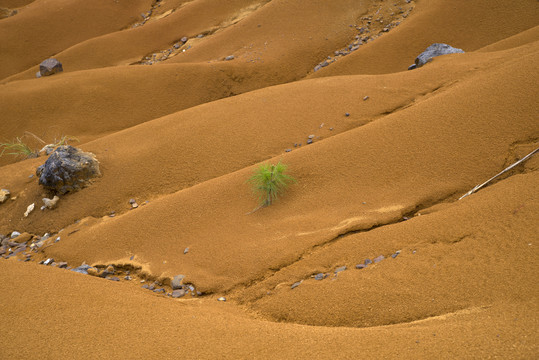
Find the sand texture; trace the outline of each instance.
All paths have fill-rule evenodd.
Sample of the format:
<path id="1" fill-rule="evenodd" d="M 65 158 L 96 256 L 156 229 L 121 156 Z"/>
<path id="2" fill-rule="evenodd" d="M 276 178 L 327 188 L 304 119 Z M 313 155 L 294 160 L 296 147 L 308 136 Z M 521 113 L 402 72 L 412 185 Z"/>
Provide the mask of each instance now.
<path id="1" fill-rule="evenodd" d="M 538 1 L 350 0 L 159 0 L 0 0 L 0 153 L 0 190 L 0 223 L 0 359 L 170 358 L 205 359 L 460 359 L 494 358 L 531 359 L 539 357 L 539 263 L 536 259 L 539 235 L 539 157 L 538 153 L 460 201 L 460 197 L 539 147 L 539 5 Z M 36 170 L 48 156 L 11 155 L 5 145 L 19 139 L 35 152 L 66 137 L 71 145 L 96 155 L 101 173 L 80 191 L 60 195 L 39 185 Z M 260 165 L 282 161 L 295 181 L 271 206 L 261 208 L 247 180 Z M 446 43 L 466 52 L 436 57 L 421 68 L 408 71 L 416 56 L 433 43 Z M 36 78 L 40 63 L 51 57 L 62 62 L 63 72 Z M 43 198 L 52 199 L 59 195 L 57 202 L 42 210 Z M 86 264 L 88 275 L 69 271 Z M 173 278 L 182 274 L 180 287 Z"/>

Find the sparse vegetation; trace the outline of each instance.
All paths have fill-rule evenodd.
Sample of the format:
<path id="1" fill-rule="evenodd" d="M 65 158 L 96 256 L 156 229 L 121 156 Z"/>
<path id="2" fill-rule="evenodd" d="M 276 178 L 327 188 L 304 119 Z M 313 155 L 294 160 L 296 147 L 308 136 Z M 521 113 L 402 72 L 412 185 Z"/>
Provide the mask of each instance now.
<path id="1" fill-rule="evenodd" d="M 285 173 L 287 166 L 279 161 L 276 165 L 266 163 L 259 166 L 255 171 L 252 177 L 248 181 L 253 187 L 253 191 L 258 195 L 260 202 L 259 206 L 254 211 L 272 204 L 286 189 L 291 182 L 295 182 L 295 179 Z"/>
<path id="2" fill-rule="evenodd" d="M 26 132 L 22 137 L 16 137 L 14 141 L 8 142 L 0 143 L 0 157 L 4 155 L 13 155 L 18 157 L 27 158 L 38 157 L 42 151 L 43 151 L 47 148 L 52 150 L 60 146 L 67 145 L 71 141 L 79 141 L 76 137 L 65 135 L 57 139 L 56 138 L 52 144 L 44 145 L 47 143 L 36 135 L 30 132 Z M 33 142 L 39 144 L 39 146 L 45 145 L 40 151 L 39 148 L 32 148 L 29 144 L 33 138 Z M 26 138 L 30 138 L 30 141 L 22 140 Z"/>

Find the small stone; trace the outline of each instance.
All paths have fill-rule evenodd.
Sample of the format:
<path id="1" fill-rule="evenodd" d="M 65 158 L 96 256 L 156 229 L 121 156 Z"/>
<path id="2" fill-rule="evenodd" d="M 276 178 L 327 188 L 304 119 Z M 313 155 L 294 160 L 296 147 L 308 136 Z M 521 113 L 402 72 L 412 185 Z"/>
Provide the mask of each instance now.
<path id="1" fill-rule="evenodd" d="M 171 286 L 173 290 L 181 289 L 183 286 L 182 287 L 182 282 L 185 277 L 185 275 L 182 275 L 181 274 L 174 276 L 174 277 L 171 283 Z"/>
<path id="2" fill-rule="evenodd" d="M 373 263 L 372 260 L 368 259 L 365 259 L 364 263 L 365 265 L 366 266 Z"/>
<path id="3" fill-rule="evenodd" d="M 205 36 L 203 34 L 199 34 L 198 36 L 197 34 L 197 38 L 202 38 Z"/>
<path id="4" fill-rule="evenodd" d="M 189 247 L 188 247 L 184 249 L 183 253 L 186 254 L 189 252 Z"/>
<path id="5" fill-rule="evenodd" d="M 153 291 L 155 289 L 155 285 L 154 284 L 150 284 L 148 287 L 149 290 Z"/>
<path id="6" fill-rule="evenodd" d="M 88 275 L 88 269 L 92 268 L 89 265 L 85 264 L 82 265 L 76 268 L 70 270 L 72 271 L 86 275 Z"/>
<path id="7" fill-rule="evenodd" d="M 363 269 L 367 267 L 367 265 L 363 264 L 358 264 L 354 267 L 356 267 L 356 269 Z"/>
<path id="8" fill-rule="evenodd" d="M 108 280 L 115 281 L 120 281 L 120 280 L 119 278 L 115 276 L 116 277 L 107 277 Z"/>
<path id="9" fill-rule="evenodd" d="M 324 279 L 324 275 L 323 273 L 319 273 L 317 274 L 316 274 L 314 278 L 316 279 L 314 280 L 322 280 Z"/>
<path id="10" fill-rule="evenodd" d="M 381 255 L 377 257 L 373 260 L 374 263 L 378 263 L 385 259 L 386 258 L 382 255 Z"/>
<path id="11" fill-rule="evenodd" d="M 290 149 L 285 149 L 285 153 L 286 151 L 287 153 L 292 151 L 292 149 L 288 148 Z"/>
<path id="12" fill-rule="evenodd" d="M 312 139 L 308 139 L 307 142 L 307 144 L 312 144 L 313 140 L 312 142 Z"/>
<path id="13" fill-rule="evenodd" d="M 134 258 L 134 256 L 132 256 L 131 255 L 130 260 L 133 260 Z"/>
<path id="14" fill-rule="evenodd" d="M 220 301 L 224 301 L 222 302 L 226 301 L 226 298 L 225 297 L 221 297 L 216 300 Z"/>
<path id="15" fill-rule="evenodd" d="M 49 258 L 47 259 L 42 263 L 45 265 L 49 265 L 53 263 L 54 261 L 54 259 L 53 258 Z"/>
<path id="16" fill-rule="evenodd" d="M 400 251 L 398 251 L 396 252 L 390 256 L 393 258 L 396 258 L 400 253 Z"/>
<path id="17" fill-rule="evenodd" d="M 314 135 L 310 135 L 309 134 L 308 139 L 312 139 L 316 136 Z"/>
<path id="18" fill-rule="evenodd" d="M 347 267 L 346 266 L 342 266 L 340 267 L 335 270 L 335 274 L 336 274 L 343 271 L 347 270 Z"/>
<path id="19" fill-rule="evenodd" d="M 124 279 L 125 280 L 129 281 L 133 279 L 132 278 L 131 276 L 125 276 Z"/>
<path id="20" fill-rule="evenodd" d="M 181 42 L 186 43 L 188 40 L 188 38 L 186 37 L 182 37 L 180 40 Z"/>
<path id="21" fill-rule="evenodd" d="M 10 191 L 6 189 L 0 189 L 0 204 L 4 203 L 5 201 L 9 199 L 10 195 Z"/>
<path id="22" fill-rule="evenodd" d="M 295 283 L 291 286 L 291 289 L 293 289 L 297 287 L 301 284 L 303 280 L 302 280 L 300 281 L 299 281 Z"/>
<path id="23" fill-rule="evenodd" d="M 348 117 L 351 115 L 349 113 L 345 113 L 345 116 Z"/>
<path id="24" fill-rule="evenodd" d="M 139 206 L 136 202 L 131 204 L 133 210 L 134 209 L 135 209 L 139 207 Z"/>
<path id="25" fill-rule="evenodd" d="M 62 239 L 58 236 L 54 241 L 56 243 L 60 241 Z"/>
<path id="26" fill-rule="evenodd" d="M 68 262 L 58 262 L 57 265 L 57 267 L 62 268 L 66 268 L 68 264 L 66 263 Z"/>
<path id="27" fill-rule="evenodd" d="M 55 208 L 59 199 L 59 197 L 58 196 L 54 196 L 52 199 L 46 198 L 42 198 L 43 203 L 46 208 L 51 209 L 51 210 Z"/>
<path id="28" fill-rule="evenodd" d="M 34 210 L 35 206 L 35 203 L 31 203 L 33 204 L 30 204 L 27 208 L 26 212 L 24 213 L 24 217 L 28 217 L 30 213 Z"/>
<path id="29" fill-rule="evenodd" d="M 173 45 L 174 49 L 179 49 L 180 47 L 180 45 L 176 43 L 176 44 Z"/>
<path id="30" fill-rule="evenodd" d="M 145 289 L 149 289 L 149 285 L 147 284 L 143 284 L 141 287 Z"/>
<path id="31" fill-rule="evenodd" d="M 115 211 L 111 211 L 111 214 L 110 212 L 109 217 L 111 217 L 111 218 L 116 216 L 116 215 Z"/>
<path id="32" fill-rule="evenodd" d="M 235 58 L 234 55 L 230 55 L 224 58 L 226 59 L 223 60 L 228 61 L 233 60 Z"/>
<path id="33" fill-rule="evenodd" d="M 366 96 L 362 99 L 365 101 L 369 99 L 369 96 Z"/>
<path id="34" fill-rule="evenodd" d="M 320 65 L 316 65 L 313 70 L 315 71 L 313 72 L 315 72 L 321 69 L 322 67 Z"/>
<path id="35" fill-rule="evenodd" d="M 153 292 L 158 293 L 164 293 L 166 292 L 165 289 L 161 288 L 159 289 L 154 289 Z"/>
<path id="36" fill-rule="evenodd" d="M 408 70 L 412 70 L 417 68 L 417 65 L 415 64 L 413 64 L 409 66 L 408 69 Z"/>

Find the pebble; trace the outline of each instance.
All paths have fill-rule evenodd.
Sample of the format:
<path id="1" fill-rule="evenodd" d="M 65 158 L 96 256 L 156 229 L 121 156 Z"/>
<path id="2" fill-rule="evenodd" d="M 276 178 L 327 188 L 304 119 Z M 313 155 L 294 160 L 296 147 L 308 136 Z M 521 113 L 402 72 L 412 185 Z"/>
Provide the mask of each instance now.
<path id="1" fill-rule="evenodd" d="M 226 301 L 226 298 L 225 297 L 221 297 L 216 300 L 220 301 L 224 301 L 222 302 Z"/>
<path id="2" fill-rule="evenodd" d="M 233 60 L 235 58 L 234 55 L 230 55 L 224 58 L 226 59 L 223 60 L 228 61 Z"/>
<path id="3" fill-rule="evenodd" d="M 312 139 L 316 136 L 314 135 L 310 135 L 309 134 L 308 139 Z"/>
<path id="4" fill-rule="evenodd" d="M 366 266 L 370 264 L 372 264 L 372 260 L 368 259 L 365 259 L 364 263 L 365 265 Z"/>
<path id="5" fill-rule="evenodd" d="M 348 117 L 351 115 L 349 113 L 345 113 L 345 116 Z"/>
<path id="6" fill-rule="evenodd" d="M 366 96 L 362 99 L 365 101 L 369 99 L 369 96 Z"/>
<path id="7" fill-rule="evenodd" d="M 176 49 L 179 49 L 180 47 L 180 45 L 179 44 L 175 44 L 172 46 Z"/>
<path id="8" fill-rule="evenodd" d="M 314 278 L 316 279 L 314 280 L 322 280 L 324 279 L 324 275 L 323 273 L 319 273 L 317 274 L 316 274 Z"/>
<path id="9" fill-rule="evenodd" d="M 178 298 L 183 297 L 186 293 L 185 291 L 180 289 L 181 290 L 174 290 L 171 295 L 174 298 Z"/>
<path id="10" fill-rule="evenodd" d="M 363 264 L 357 264 L 356 267 L 356 269 L 363 269 L 367 267 L 367 265 Z"/>
<path id="11" fill-rule="evenodd" d="M 149 289 L 149 285 L 147 284 L 143 284 L 141 287 L 145 289 Z"/>
<path id="12" fill-rule="evenodd" d="M 290 149 L 285 149 L 285 153 L 286 151 L 287 153 L 292 151 L 292 149 L 288 148 Z"/>
<path id="13" fill-rule="evenodd" d="M 0 189 L 0 204 L 5 202 L 5 201 L 9 199 L 10 195 L 10 191 L 6 189 Z"/>
<path id="14" fill-rule="evenodd" d="M 164 293 L 166 292 L 165 289 L 161 288 L 160 289 L 156 289 L 152 291 L 155 293 Z"/>
<path id="15" fill-rule="evenodd" d="M 292 285 L 291 284 L 291 289 L 293 289 L 297 287 L 301 284 L 303 280 L 299 281 L 295 283 Z"/>
<path id="16" fill-rule="evenodd" d="M 186 254 L 189 252 L 189 247 L 188 247 L 184 249 L 183 253 Z"/>
<path id="17" fill-rule="evenodd" d="M 188 38 L 186 37 L 182 37 L 180 41 L 184 43 L 186 43 L 188 40 Z"/>
<path id="18" fill-rule="evenodd" d="M 400 253 L 400 251 L 396 251 L 395 253 L 391 255 L 392 258 L 396 258 Z"/>
<path id="19" fill-rule="evenodd" d="M 119 281 L 121 280 L 117 277 L 107 277 L 108 280 L 115 281 Z"/>
<path id="20" fill-rule="evenodd" d="M 335 274 L 336 274 L 343 271 L 347 270 L 347 267 L 346 266 L 342 266 L 340 267 L 335 270 Z"/>
<path id="21" fill-rule="evenodd" d="M 46 259 L 43 263 L 44 265 L 48 265 L 53 264 L 51 263 L 55 261 L 54 260 L 53 258 L 50 258 Z"/>
<path id="22" fill-rule="evenodd" d="M 181 274 L 174 276 L 174 277 L 171 283 L 171 286 L 173 290 L 180 289 L 183 287 L 182 284 L 182 282 L 185 277 L 185 275 L 182 275 Z"/>
<path id="23" fill-rule="evenodd" d="M 27 208 L 26 212 L 24 213 L 24 217 L 28 217 L 30 213 L 34 210 L 35 206 L 35 203 L 31 203 L 33 204 L 30 204 Z"/>
<path id="24" fill-rule="evenodd" d="M 311 144 L 313 142 L 312 139 L 308 139 L 307 142 L 307 144 Z"/>
<path id="25" fill-rule="evenodd" d="M 386 258 L 382 255 L 381 255 L 377 257 L 373 260 L 375 262 L 373 263 L 378 263 L 385 259 Z"/>

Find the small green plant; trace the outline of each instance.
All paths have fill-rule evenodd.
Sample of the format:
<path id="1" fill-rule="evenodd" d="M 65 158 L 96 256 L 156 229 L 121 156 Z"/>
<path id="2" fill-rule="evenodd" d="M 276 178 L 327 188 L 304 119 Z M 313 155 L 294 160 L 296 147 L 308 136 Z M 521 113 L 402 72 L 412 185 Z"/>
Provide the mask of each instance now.
<path id="1" fill-rule="evenodd" d="M 253 191 L 259 195 L 260 205 L 253 212 L 263 207 L 271 205 L 275 199 L 283 193 L 291 182 L 295 182 L 295 179 L 285 173 L 287 166 L 279 161 L 280 162 L 275 165 L 267 163 L 262 164 L 255 170 L 253 176 L 247 180 L 253 187 Z"/>
<path id="2" fill-rule="evenodd" d="M 37 152 L 32 150 L 28 145 L 21 140 L 22 139 L 18 137 L 12 142 L 0 143 L 0 147 L 2 150 L 0 153 L 0 157 L 4 154 L 6 150 L 11 152 L 6 153 L 9 155 L 22 156 L 27 158 L 36 156 Z"/>

